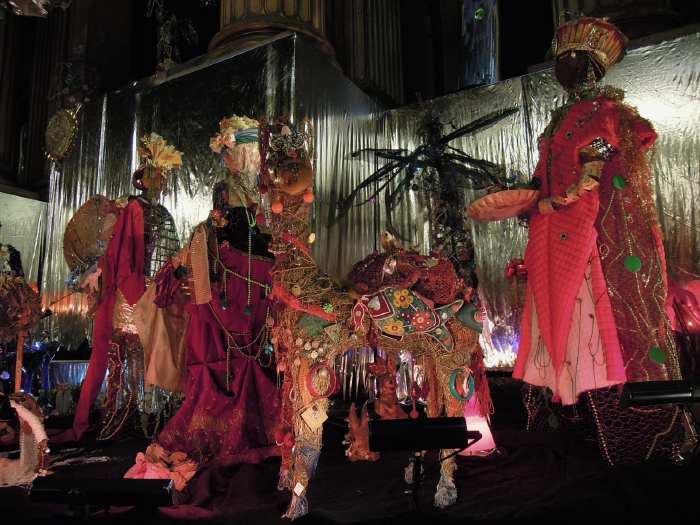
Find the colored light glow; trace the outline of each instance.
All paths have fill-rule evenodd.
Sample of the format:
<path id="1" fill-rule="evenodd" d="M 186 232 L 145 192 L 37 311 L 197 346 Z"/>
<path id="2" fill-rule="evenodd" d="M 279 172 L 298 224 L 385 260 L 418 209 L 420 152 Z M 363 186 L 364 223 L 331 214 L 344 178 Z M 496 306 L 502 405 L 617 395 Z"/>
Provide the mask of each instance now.
<path id="1" fill-rule="evenodd" d="M 498 325 L 494 324 L 490 318 L 485 318 L 483 325 L 483 331 L 480 337 L 479 341 L 484 353 L 484 364 L 487 369 L 494 369 L 513 368 L 517 357 L 517 351 L 519 347 L 519 335 L 518 330 L 504 324 Z"/>
<path id="2" fill-rule="evenodd" d="M 465 415 L 467 430 L 472 431 L 479 431 L 483 437 L 467 449 L 459 454 L 465 456 L 478 455 L 486 455 L 496 449 L 496 445 L 488 422 L 486 418 L 480 414 L 479 410 L 477 397 L 474 395 L 465 407 Z"/>
<path id="3" fill-rule="evenodd" d="M 478 431 L 482 434 L 482 438 L 473 445 L 459 454 L 465 456 L 478 455 L 484 455 L 492 451 L 496 448 L 496 445 L 487 420 L 482 416 L 472 416 L 466 418 L 466 423 L 468 431 Z"/>

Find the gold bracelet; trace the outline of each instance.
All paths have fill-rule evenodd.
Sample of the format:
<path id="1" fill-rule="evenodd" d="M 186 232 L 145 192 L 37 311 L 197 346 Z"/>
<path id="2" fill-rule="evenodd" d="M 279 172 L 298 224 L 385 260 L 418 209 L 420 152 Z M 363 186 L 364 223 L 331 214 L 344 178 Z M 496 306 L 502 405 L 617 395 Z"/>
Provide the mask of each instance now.
<path id="1" fill-rule="evenodd" d="M 553 213 L 555 211 L 552 200 L 551 198 L 546 198 L 538 201 L 538 209 L 540 214 L 545 215 Z"/>

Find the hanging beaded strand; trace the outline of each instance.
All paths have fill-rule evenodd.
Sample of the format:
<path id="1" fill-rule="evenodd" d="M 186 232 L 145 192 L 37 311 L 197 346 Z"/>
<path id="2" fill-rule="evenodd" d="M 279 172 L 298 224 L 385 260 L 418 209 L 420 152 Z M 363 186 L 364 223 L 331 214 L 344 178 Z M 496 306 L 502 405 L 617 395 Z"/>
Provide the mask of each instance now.
<path id="1" fill-rule="evenodd" d="M 256 224 L 256 219 L 254 213 L 251 218 L 251 215 L 246 207 L 245 209 L 248 226 L 248 237 L 247 272 L 247 301 L 244 313 L 248 316 L 252 315 L 252 285 L 251 287 L 252 279 L 252 241 L 253 229 Z"/>

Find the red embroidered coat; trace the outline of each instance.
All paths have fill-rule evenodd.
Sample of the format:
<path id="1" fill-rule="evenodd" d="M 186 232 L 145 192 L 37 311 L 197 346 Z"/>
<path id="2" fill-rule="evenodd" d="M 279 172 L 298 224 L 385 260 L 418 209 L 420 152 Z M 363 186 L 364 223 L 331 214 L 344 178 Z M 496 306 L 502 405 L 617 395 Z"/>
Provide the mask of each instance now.
<path id="1" fill-rule="evenodd" d="M 580 199 L 568 205 L 559 206 L 553 213 L 542 214 L 537 211 L 531 219 L 525 261 L 528 268 L 528 285 L 518 358 L 513 377 L 523 378 L 530 351 L 537 345 L 532 333 L 533 308 L 536 309 L 539 332 L 557 374 L 562 373 L 569 333 L 576 321 L 572 319 L 576 298 L 584 279 L 584 273 L 590 262 L 596 319 L 606 359 L 607 380 L 614 382 L 674 379 L 679 376 L 675 347 L 669 332 L 663 306 L 666 298 L 665 258 L 651 193 L 649 168 L 645 153 L 657 139 L 653 128 L 632 109 L 616 99 L 600 96 L 594 99 L 575 102 L 557 121 L 553 120 L 539 144 L 540 158 L 534 176 L 541 181 L 541 198 L 560 196 L 581 179 L 584 162 L 582 151 L 598 139 L 612 147 L 612 154 L 604 164 L 598 187 L 581 195 Z M 637 259 L 642 264 L 640 269 L 635 268 Z"/>

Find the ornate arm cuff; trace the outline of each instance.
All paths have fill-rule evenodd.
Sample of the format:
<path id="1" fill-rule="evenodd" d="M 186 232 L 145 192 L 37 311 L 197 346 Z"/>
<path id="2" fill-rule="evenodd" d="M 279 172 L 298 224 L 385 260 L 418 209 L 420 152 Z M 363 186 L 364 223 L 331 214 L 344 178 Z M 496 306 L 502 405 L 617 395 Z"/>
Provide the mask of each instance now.
<path id="1" fill-rule="evenodd" d="M 577 183 L 570 186 L 563 195 L 543 199 L 539 201 L 538 206 L 539 212 L 544 215 L 554 212 L 560 206 L 567 206 L 577 201 L 586 193 L 596 189 L 599 185 L 599 177 L 602 172 L 603 162 L 591 162 L 584 165 L 582 176 Z"/>
<path id="2" fill-rule="evenodd" d="M 602 137 L 598 137 L 592 141 L 589 145 L 581 149 L 580 154 L 581 162 L 586 163 L 592 161 L 606 161 L 611 159 L 613 155 L 617 153 L 617 150 Z"/>

